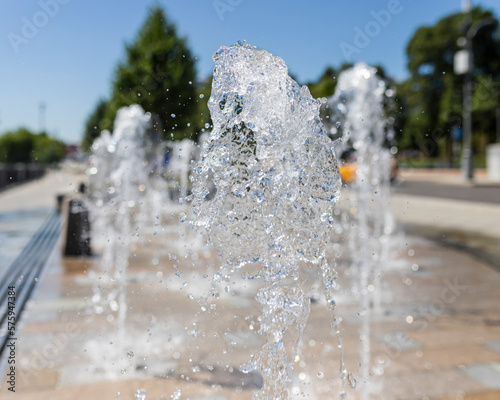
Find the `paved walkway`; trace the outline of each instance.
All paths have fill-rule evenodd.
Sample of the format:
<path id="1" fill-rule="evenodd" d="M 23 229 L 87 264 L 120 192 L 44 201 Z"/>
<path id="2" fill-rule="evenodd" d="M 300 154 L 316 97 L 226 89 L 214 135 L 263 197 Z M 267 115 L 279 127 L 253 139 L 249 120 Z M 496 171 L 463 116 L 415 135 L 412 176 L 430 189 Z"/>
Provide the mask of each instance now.
<path id="1" fill-rule="evenodd" d="M 0 256 L 2 261 L 0 265 L 0 274 L 9 267 L 11 263 L 21 251 L 49 214 L 56 206 L 56 195 L 61 194 L 70 194 L 76 190 L 81 182 L 86 179 L 80 166 L 68 164 L 63 170 L 51 170 L 40 179 L 11 187 L 0 192 Z"/>
<path id="2" fill-rule="evenodd" d="M 57 248 L 51 256 L 47 273 L 40 283 L 24 321 L 18 347 L 16 400 L 69 399 L 144 399 L 142 388 L 150 399 L 168 398 L 200 400 L 205 399 L 228 400 L 250 398 L 260 383 L 258 374 L 239 372 L 239 368 L 263 343 L 257 331 L 259 310 L 253 299 L 259 286 L 258 280 L 244 280 L 240 275 L 251 270 L 242 270 L 221 290 L 218 298 L 206 304 L 201 299 L 210 287 L 211 278 L 218 268 L 215 252 L 201 246 L 200 238 L 177 223 L 178 216 L 163 216 L 160 227 L 141 227 L 140 235 L 135 236 L 125 287 L 118 285 L 101 270 L 98 257 L 84 260 L 62 258 Z M 374 372 L 371 385 L 383 387 L 383 395 L 375 397 L 393 400 L 499 400 L 500 394 L 500 274 L 472 254 L 445 247 L 440 243 L 409 234 L 398 263 L 385 272 L 383 282 L 383 311 L 373 317 L 371 347 Z M 290 390 L 295 398 L 318 400 L 339 398 L 337 338 L 329 327 L 330 318 L 323 300 L 312 302 L 310 316 L 299 351 L 300 359 L 295 365 Z M 499 240 L 500 232 L 493 222 L 498 221 L 499 206 L 397 194 L 391 201 L 399 221 L 408 228 L 453 232 Z M 347 367 L 358 380 L 356 389 L 348 388 L 348 399 L 358 399 L 365 385 L 359 377 L 359 330 L 363 320 L 355 295 L 349 289 L 357 277 L 342 265 L 348 265 L 350 254 L 341 242 L 331 247 L 329 257 L 340 255 L 337 315 L 342 316 Z M 65 172 L 0 193 L 0 212 L 54 205 L 55 194 L 76 189 L 82 176 Z M 317 270 L 303 270 L 301 275 L 308 278 L 303 288 L 312 299 L 321 299 L 315 282 L 321 279 Z M 127 297 L 127 320 L 123 325 L 118 314 L 121 292 Z M 13 397 L 5 383 L 0 391 L 0 399 Z"/>
<path id="3" fill-rule="evenodd" d="M 75 164 L 66 164 L 65 167 L 59 170 L 50 170 L 41 178 L 37 180 L 17 185 L 11 188 L 6 189 L 0 192 L 0 213 L 19 211 L 34 209 L 49 208 L 56 206 L 56 196 L 59 194 L 65 194 L 77 191 L 80 183 L 85 181 L 85 175 L 81 165 Z"/>
<path id="4" fill-rule="evenodd" d="M 500 203 L 479 201 L 468 201 L 449 198 L 435 197 L 429 195 L 400 193 L 396 191 L 391 198 L 392 208 L 397 219 L 407 232 L 422 235 L 449 245 L 467 249 L 500 270 Z M 430 184 L 427 189 L 433 185 L 444 187 L 448 186 L 473 191 L 479 189 L 464 181 L 460 171 L 454 170 L 403 170 L 400 177 L 403 182 L 425 182 Z M 485 185 L 487 181 L 485 170 L 476 172 L 478 185 Z"/>
<path id="5" fill-rule="evenodd" d="M 395 194 L 391 202 L 397 218 L 402 223 L 439 228 L 450 231 L 452 230 L 472 233 L 476 234 L 500 239 L 500 205 L 487 204 L 467 201 L 407 195 L 403 194 Z"/>

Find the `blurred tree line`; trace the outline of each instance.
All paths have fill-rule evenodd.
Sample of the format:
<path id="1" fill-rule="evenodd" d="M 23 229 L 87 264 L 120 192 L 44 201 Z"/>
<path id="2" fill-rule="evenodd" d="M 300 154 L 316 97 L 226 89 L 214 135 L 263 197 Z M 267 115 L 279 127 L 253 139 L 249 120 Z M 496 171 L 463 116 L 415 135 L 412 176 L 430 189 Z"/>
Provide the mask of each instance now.
<path id="1" fill-rule="evenodd" d="M 109 99 L 99 101 L 86 122 L 83 144 L 87 150 L 103 129 L 112 129 L 113 121 L 117 108 L 135 103 L 142 105 L 145 110 L 157 114 L 162 126 L 157 127 L 166 139 L 196 138 L 197 134 L 211 121 L 207 105 L 211 87 L 211 78 L 204 82 L 196 82 L 195 59 L 187 46 L 185 39 L 178 36 L 175 26 L 168 21 L 165 11 L 157 4 L 152 9 L 133 43 L 126 46 L 126 57 L 118 66 L 114 75 L 112 92 Z M 394 144 L 401 150 L 415 150 L 421 155 L 432 157 L 451 158 L 453 131 L 462 124 L 462 102 L 463 76 L 455 75 L 453 69 L 454 54 L 460 49 L 458 39 L 464 36 L 468 27 L 466 14 L 458 13 L 443 18 L 434 25 L 419 28 L 408 43 L 406 50 L 409 78 L 402 82 L 396 82 L 380 66 L 376 66 L 378 75 L 385 80 L 391 93 L 385 106 L 387 116 L 395 132 Z M 484 152 L 485 145 L 496 140 L 496 122 L 500 98 L 500 40 L 497 20 L 491 12 L 480 8 L 474 8 L 471 13 L 472 24 L 489 16 L 495 21 L 479 30 L 473 41 L 474 57 L 474 69 L 472 73 L 474 84 L 472 105 L 473 111 L 473 137 L 476 150 Z M 316 82 L 307 83 L 312 95 L 317 98 L 330 96 L 334 93 L 338 75 L 352 64 L 343 64 L 338 68 L 328 67 Z"/>
<path id="2" fill-rule="evenodd" d="M 65 144 L 61 141 L 51 138 L 44 132 L 36 134 L 25 128 L 20 128 L 14 131 L 7 132 L 0 137 L 0 162 L 5 163 L 28 163 L 35 162 L 47 164 L 58 162 L 65 156 L 66 148 Z"/>

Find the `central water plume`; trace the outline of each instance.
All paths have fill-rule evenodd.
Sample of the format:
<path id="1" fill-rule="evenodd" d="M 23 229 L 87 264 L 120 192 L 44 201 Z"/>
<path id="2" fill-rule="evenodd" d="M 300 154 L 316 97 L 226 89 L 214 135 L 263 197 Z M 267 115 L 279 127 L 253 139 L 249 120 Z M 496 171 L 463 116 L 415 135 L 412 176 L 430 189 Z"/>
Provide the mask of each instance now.
<path id="1" fill-rule="evenodd" d="M 333 221 L 331 213 L 333 205 L 339 196 L 340 178 L 336 158 L 332 149 L 333 143 L 325 133 L 319 115 L 320 102 L 312 98 L 307 87 L 301 87 L 289 77 L 287 67 L 281 58 L 242 43 L 229 47 L 222 47 L 214 56 L 215 63 L 212 93 L 208 104 L 213 122 L 213 129 L 208 140 L 204 143 L 201 161 L 197 166 L 193 192 L 193 208 L 198 228 L 202 230 L 208 242 L 214 244 L 225 262 L 224 274 L 226 281 L 237 268 L 250 263 L 255 267 L 249 278 L 262 278 L 264 285 L 255 296 L 262 309 L 260 332 L 267 342 L 247 366 L 242 367 L 243 373 L 257 367 L 264 379 L 263 387 L 253 399 L 287 399 L 288 366 L 295 359 L 296 347 L 309 315 L 310 300 L 303 292 L 299 269 L 300 262 L 316 265 L 323 269 L 326 296 L 332 310 L 334 306 L 333 291 L 335 273 L 326 260 L 324 254 Z"/>

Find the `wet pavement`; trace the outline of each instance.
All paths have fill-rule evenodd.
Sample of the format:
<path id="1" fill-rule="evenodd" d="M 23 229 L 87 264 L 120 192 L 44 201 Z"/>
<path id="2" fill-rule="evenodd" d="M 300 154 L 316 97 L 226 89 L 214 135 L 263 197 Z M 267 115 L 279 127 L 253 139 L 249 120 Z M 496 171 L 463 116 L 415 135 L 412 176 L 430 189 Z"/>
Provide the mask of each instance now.
<path id="1" fill-rule="evenodd" d="M 174 209 L 174 216 L 164 216 L 160 228 L 144 226 L 134 240 L 125 285 L 120 285 L 101 269 L 99 253 L 88 259 L 62 258 L 59 246 L 50 255 L 46 272 L 41 280 L 19 327 L 21 331 L 16 354 L 16 399 L 143 399 L 143 389 L 148 399 L 250 399 L 262 382 L 256 372 L 242 373 L 239 369 L 263 343 L 258 331 L 260 310 L 254 296 L 260 285 L 259 280 L 244 280 L 241 274 L 250 273 L 255 266 L 238 271 L 229 282 L 218 289 L 219 297 L 208 296 L 214 274 L 218 271 L 219 261 L 214 251 L 203 246 L 200 237 L 179 221 Z M 346 366 L 357 380 L 356 388 L 347 387 L 347 399 L 359 399 L 367 385 L 379 391 L 373 398 L 401 400 L 433 399 L 500 400 L 500 274 L 486 262 L 472 254 L 423 237 L 407 234 L 402 240 L 396 262 L 386 266 L 382 283 L 382 307 L 373 317 L 371 337 L 372 379 L 368 384 L 360 379 L 359 333 L 364 317 L 359 308 L 356 293 L 350 289 L 353 277 L 349 267 L 349 255 L 342 240 L 335 238 L 328 252 L 329 259 L 338 258 L 337 316 L 341 315 Z M 321 294 L 319 269 L 305 266 L 300 273 L 306 280 L 304 287 L 312 301 L 310 317 L 299 347 L 299 358 L 294 364 L 289 388 L 290 398 L 337 399 L 340 388 L 338 375 L 340 354 L 330 315 Z M 412 196 L 393 199 L 400 221 L 410 226 L 415 219 L 424 227 L 427 222 L 419 213 L 423 205 Z M 116 307 L 121 291 L 127 294 L 127 323 L 121 324 Z M 439 228 L 442 221 L 453 226 L 453 218 L 444 213 L 440 220 L 429 218 L 429 223 Z M 68 187 L 68 181 L 77 182 L 82 176 L 68 174 L 62 188 Z M 4 382 L 0 391 L 0 398 L 12 398 Z M 484 209 L 475 204 L 477 216 Z"/>

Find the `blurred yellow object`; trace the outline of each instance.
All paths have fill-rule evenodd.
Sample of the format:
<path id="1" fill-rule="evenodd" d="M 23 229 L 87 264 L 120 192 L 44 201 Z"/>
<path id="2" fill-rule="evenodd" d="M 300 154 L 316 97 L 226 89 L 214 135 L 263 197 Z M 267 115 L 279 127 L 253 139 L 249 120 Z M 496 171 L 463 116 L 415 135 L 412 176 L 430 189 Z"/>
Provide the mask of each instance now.
<path id="1" fill-rule="evenodd" d="M 345 183 L 349 183 L 355 180 L 356 179 L 356 175 L 357 163 L 347 163 L 340 165 L 339 168 L 342 180 Z"/>

